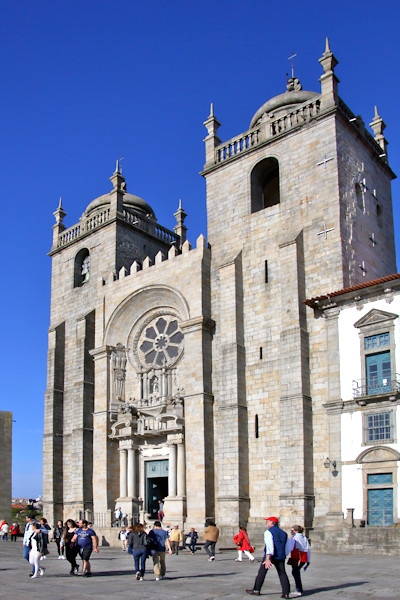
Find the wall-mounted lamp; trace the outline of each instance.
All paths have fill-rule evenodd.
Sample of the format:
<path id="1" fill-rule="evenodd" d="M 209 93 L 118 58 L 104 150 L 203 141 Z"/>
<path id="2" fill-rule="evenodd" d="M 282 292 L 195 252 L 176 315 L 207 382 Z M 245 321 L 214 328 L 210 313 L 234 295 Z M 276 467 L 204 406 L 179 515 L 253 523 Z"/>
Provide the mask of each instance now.
<path id="1" fill-rule="evenodd" d="M 336 477 L 338 475 L 338 471 L 336 469 L 337 464 L 335 460 L 331 461 L 328 456 L 324 463 L 325 468 L 330 468 L 328 467 L 332 466 L 332 475 Z"/>

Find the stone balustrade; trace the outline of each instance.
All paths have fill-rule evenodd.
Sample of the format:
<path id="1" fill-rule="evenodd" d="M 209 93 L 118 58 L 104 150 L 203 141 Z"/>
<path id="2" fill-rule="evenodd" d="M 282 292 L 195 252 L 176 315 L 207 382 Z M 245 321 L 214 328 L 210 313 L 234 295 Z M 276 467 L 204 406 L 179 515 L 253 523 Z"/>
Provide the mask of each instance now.
<path id="1" fill-rule="evenodd" d="M 273 138 L 280 134 L 285 133 L 294 128 L 300 126 L 318 116 L 320 109 L 320 98 L 316 98 L 295 108 L 279 118 L 275 119 L 271 116 L 271 120 L 267 122 L 267 126 L 265 130 L 260 127 L 254 128 L 224 143 L 215 148 L 215 164 L 219 164 L 233 157 L 250 150 L 271 138 Z"/>
<path id="2" fill-rule="evenodd" d="M 102 226 L 110 220 L 110 208 L 106 209 L 85 219 L 64 231 L 59 235 L 57 243 L 57 248 L 63 247 Z M 173 244 L 179 242 L 179 237 L 172 231 L 158 224 L 153 221 L 134 212 L 124 209 L 122 217 L 124 221 L 153 236 L 160 240 L 169 244 Z"/>
<path id="3" fill-rule="evenodd" d="M 317 99 L 297 107 L 291 111 L 277 119 L 273 120 L 269 123 L 269 137 L 273 137 L 277 135 L 285 132 L 293 128 L 308 122 L 319 114 L 320 110 L 320 98 Z"/>
<path id="4" fill-rule="evenodd" d="M 259 138 L 260 128 L 252 129 L 241 135 L 234 138 L 219 146 L 215 150 L 215 162 L 220 163 L 228 159 L 253 147 L 258 145 L 260 140 Z"/>

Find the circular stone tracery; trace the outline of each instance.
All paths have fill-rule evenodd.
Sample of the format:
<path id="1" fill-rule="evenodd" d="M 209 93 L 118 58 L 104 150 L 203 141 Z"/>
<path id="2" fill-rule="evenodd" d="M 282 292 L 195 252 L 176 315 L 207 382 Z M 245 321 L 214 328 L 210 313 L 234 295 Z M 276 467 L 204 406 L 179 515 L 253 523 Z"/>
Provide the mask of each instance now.
<path id="1" fill-rule="evenodd" d="M 171 315 L 158 316 L 145 326 L 139 337 L 138 344 L 138 356 L 141 363 L 145 368 L 153 367 L 158 368 L 165 366 L 170 366 L 178 360 L 183 351 L 183 334 L 178 325 L 178 321 L 176 317 Z"/>

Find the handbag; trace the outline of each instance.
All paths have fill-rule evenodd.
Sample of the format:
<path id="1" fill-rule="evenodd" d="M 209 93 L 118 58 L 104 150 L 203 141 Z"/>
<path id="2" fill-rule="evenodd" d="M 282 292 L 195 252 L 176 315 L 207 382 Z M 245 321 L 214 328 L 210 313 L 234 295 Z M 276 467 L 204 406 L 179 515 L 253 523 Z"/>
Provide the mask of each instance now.
<path id="1" fill-rule="evenodd" d="M 287 563 L 289 565 L 293 567 L 298 567 L 300 565 L 300 561 L 299 560 L 292 557 L 289 557 Z"/>
<path id="2" fill-rule="evenodd" d="M 253 546 L 251 546 L 249 551 L 251 552 L 249 553 L 254 553 L 255 551 L 255 547 Z"/>
<path id="3" fill-rule="evenodd" d="M 191 545 L 192 543 L 192 538 L 191 536 L 187 536 L 185 542 L 186 545 Z"/>

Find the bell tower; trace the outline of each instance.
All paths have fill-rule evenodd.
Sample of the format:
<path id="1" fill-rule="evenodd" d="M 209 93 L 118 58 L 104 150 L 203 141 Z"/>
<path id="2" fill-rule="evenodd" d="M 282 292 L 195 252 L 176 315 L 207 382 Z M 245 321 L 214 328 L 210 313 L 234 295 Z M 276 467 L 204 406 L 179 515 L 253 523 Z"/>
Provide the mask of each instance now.
<path id="1" fill-rule="evenodd" d="M 267 101 L 256 111 L 247 130 L 222 143 L 215 133 L 220 126 L 212 108 L 206 122 L 204 177 L 207 185 L 208 238 L 212 249 L 211 280 L 212 319 L 216 322 L 213 350 L 213 389 L 215 400 L 216 463 L 225 465 L 216 475 L 217 522 L 228 528 L 234 514 L 238 524 L 272 511 L 280 514 L 284 524 L 300 518 L 309 527 L 314 520 L 315 476 L 314 446 L 316 438 L 325 436 L 322 407 L 324 399 L 318 392 L 318 372 L 310 372 L 310 353 L 317 324 L 307 313 L 302 301 L 325 291 L 341 289 L 396 271 L 391 193 L 390 185 L 394 175 L 388 164 L 382 121 L 376 111 L 372 125 L 374 138 L 338 95 L 337 61 L 327 41 L 320 62 L 323 69 L 320 92 L 305 91 L 293 72 L 285 92 Z"/>

